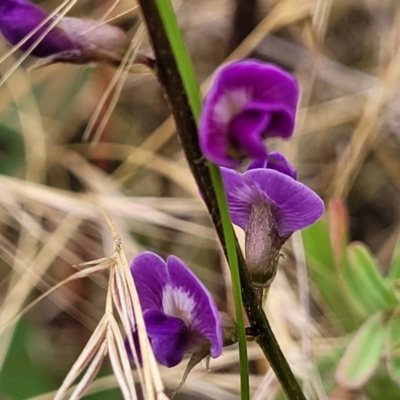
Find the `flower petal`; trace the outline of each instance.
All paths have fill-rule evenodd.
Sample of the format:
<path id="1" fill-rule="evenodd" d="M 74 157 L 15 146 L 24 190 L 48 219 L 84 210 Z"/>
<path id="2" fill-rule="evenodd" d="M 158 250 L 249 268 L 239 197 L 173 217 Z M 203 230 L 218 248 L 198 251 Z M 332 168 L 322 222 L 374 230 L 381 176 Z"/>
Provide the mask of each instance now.
<path id="1" fill-rule="evenodd" d="M 270 152 L 268 155 L 268 169 L 272 169 L 282 173 L 295 179 L 297 178 L 297 171 L 286 159 L 281 153 L 277 152 Z"/>
<path id="2" fill-rule="evenodd" d="M 296 108 L 293 108 L 284 103 L 279 102 L 267 101 L 263 102 L 258 100 L 259 101 L 249 101 L 244 107 L 245 110 L 251 110 L 254 112 L 258 111 L 269 115 L 268 123 L 264 127 L 263 138 L 276 137 L 288 138 L 292 135 L 294 128 Z"/>
<path id="3" fill-rule="evenodd" d="M 247 169 L 247 170 L 259 168 L 265 168 L 272 169 L 285 174 L 295 179 L 297 178 L 297 171 L 286 159 L 281 153 L 277 152 L 269 152 L 267 158 L 263 159 L 257 160 L 251 163 Z"/>
<path id="4" fill-rule="evenodd" d="M 48 17 L 48 13 L 39 7 L 25 0 L 2 0 L 0 7 L 0 30 L 3 35 L 12 45 L 16 45 L 20 41 L 28 35 L 36 28 Z M 77 45 L 71 41 L 65 33 L 59 27 L 54 27 L 41 41 L 32 52 L 31 54 L 37 57 L 46 57 L 57 53 L 80 49 Z M 21 50 L 25 51 L 29 49 L 33 44 L 48 28 L 52 22 L 52 19 L 46 23 L 30 38 L 21 46 Z"/>
<path id="5" fill-rule="evenodd" d="M 233 223 L 245 230 L 250 217 L 252 202 L 252 196 L 246 196 L 246 193 L 252 192 L 251 188 L 245 180 L 242 173 L 226 168 L 222 167 L 220 168 L 229 207 L 230 216 Z"/>
<path id="6" fill-rule="evenodd" d="M 180 308 L 183 310 L 190 310 L 191 314 L 187 323 L 188 328 L 192 331 L 207 339 L 211 342 L 211 354 L 214 358 L 219 356 L 222 351 L 222 335 L 218 310 L 211 296 L 208 291 L 201 282 L 180 259 L 174 256 L 167 257 L 167 266 L 171 284 L 174 290 L 179 290 L 182 294 Z M 191 302 L 191 304 L 185 304 L 185 302 Z"/>
<path id="7" fill-rule="evenodd" d="M 140 302 L 143 310 L 152 309 L 162 310 L 162 294 L 164 289 L 168 282 L 167 268 L 164 260 L 157 255 L 151 252 L 143 252 L 136 256 L 131 265 L 131 270 L 139 297 Z"/>
<path id="8" fill-rule="evenodd" d="M 190 332 L 181 319 L 167 315 L 160 311 L 156 310 L 148 310 L 144 312 L 144 319 L 146 326 L 146 328 L 155 356 L 160 363 L 168 367 L 172 367 L 180 363 L 187 348 L 190 335 Z"/>
<path id="9" fill-rule="evenodd" d="M 297 230 L 302 229 L 312 224 L 321 217 L 324 211 L 324 204 L 319 196 L 305 185 L 280 172 L 268 169 L 253 169 L 244 173 L 244 177 L 247 183 L 255 193 L 263 192 L 277 207 L 276 214 L 279 234 L 282 238 L 288 236 Z"/>
<path id="10" fill-rule="evenodd" d="M 233 118 L 229 127 L 230 142 L 228 152 L 234 155 L 239 153 L 244 150 L 246 151 L 245 156 L 258 159 L 264 158 L 267 156 L 267 152 L 262 140 L 262 135 L 270 119 L 270 115 L 260 110 L 246 109 Z"/>

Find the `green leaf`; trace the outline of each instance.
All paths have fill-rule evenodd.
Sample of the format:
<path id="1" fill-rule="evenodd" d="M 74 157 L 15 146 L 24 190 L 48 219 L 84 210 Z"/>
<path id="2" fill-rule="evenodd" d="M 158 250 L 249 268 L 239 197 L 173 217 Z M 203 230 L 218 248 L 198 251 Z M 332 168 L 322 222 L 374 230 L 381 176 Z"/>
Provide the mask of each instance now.
<path id="1" fill-rule="evenodd" d="M 380 273 L 379 268 L 373 257 L 367 247 L 361 243 L 352 243 L 347 250 L 347 258 L 348 262 L 343 267 L 343 276 L 346 286 L 353 298 L 364 311 L 368 315 L 384 310 L 390 309 L 398 305 L 398 301 L 389 284 Z"/>
<path id="2" fill-rule="evenodd" d="M 307 256 L 308 256 L 319 263 L 326 266 L 327 272 L 333 275 L 334 273 L 334 266 L 332 249 L 330 243 L 328 225 L 324 218 L 319 220 L 308 228 L 302 230 L 302 234 L 305 248 L 307 251 Z"/>
<path id="3" fill-rule="evenodd" d="M 396 279 L 400 279 L 400 234 L 395 248 L 391 262 L 391 267 L 388 275 L 389 279 L 393 280 Z"/>
<path id="4" fill-rule="evenodd" d="M 387 333 L 386 348 L 386 352 L 387 368 L 390 375 L 393 380 L 400 384 L 400 315 L 395 313 L 393 317 L 389 323 L 389 327 Z"/>
<path id="5" fill-rule="evenodd" d="M 386 332 L 386 327 L 381 313 L 369 318 L 358 330 L 349 343 L 344 354 L 339 363 L 336 372 L 336 378 L 339 384 L 345 388 L 350 389 L 358 389 L 365 385 L 378 367 L 383 349 Z"/>
<path id="6" fill-rule="evenodd" d="M 310 276 L 314 288 L 318 293 L 320 297 L 320 307 L 323 308 L 330 321 L 339 331 L 350 332 L 357 328 L 366 315 L 361 316 L 357 313 L 349 302 L 343 292 L 343 286 L 334 263 L 333 254 L 331 246 L 328 224 L 324 218 L 306 229 L 302 231 L 303 242 L 309 268 Z"/>
<path id="7" fill-rule="evenodd" d="M 372 400 L 400 400 L 400 389 L 399 385 L 394 382 L 388 374 L 386 369 L 381 364 L 375 372 L 373 376 L 366 385 L 363 392 L 365 393 L 367 399 Z"/>
<path id="8" fill-rule="evenodd" d="M 200 115 L 202 102 L 201 101 L 200 90 L 197 81 L 192 62 L 184 44 L 180 30 L 170 1 L 166 0 L 155 0 L 158 10 L 163 21 L 164 27 L 170 43 L 181 77 L 182 78 L 192 111 L 197 122 Z"/>

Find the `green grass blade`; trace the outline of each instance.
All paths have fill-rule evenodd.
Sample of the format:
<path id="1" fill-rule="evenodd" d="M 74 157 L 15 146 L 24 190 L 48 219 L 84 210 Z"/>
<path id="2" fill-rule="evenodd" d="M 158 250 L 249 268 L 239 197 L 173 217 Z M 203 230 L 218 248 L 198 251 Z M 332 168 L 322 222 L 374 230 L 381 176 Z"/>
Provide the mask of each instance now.
<path id="1" fill-rule="evenodd" d="M 191 108 L 196 120 L 199 118 L 201 110 L 201 99 L 200 92 L 193 66 L 191 59 L 186 49 L 171 3 L 169 0 L 156 0 L 157 7 L 164 24 L 164 27 L 168 37 L 171 46 L 173 50 L 173 54 L 179 70 L 182 79 L 184 83 L 186 93 L 188 97 Z"/>
<path id="2" fill-rule="evenodd" d="M 224 230 L 224 233 L 228 255 L 228 259 L 230 267 L 232 279 L 234 301 L 235 303 L 236 315 L 238 330 L 240 362 L 241 380 L 241 389 L 242 399 L 249 399 L 249 379 L 247 355 L 247 345 L 244 325 L 243 312 L 242 314 L 243 306 L 241 292 L 241 285 L 238 262 L 235 244 L 234 233 L 231 223 L 225 194 L 219 169 L 214 165 L 210 165 L 210 171 L 216 194 L 221 215 L 221 219 Z"/>

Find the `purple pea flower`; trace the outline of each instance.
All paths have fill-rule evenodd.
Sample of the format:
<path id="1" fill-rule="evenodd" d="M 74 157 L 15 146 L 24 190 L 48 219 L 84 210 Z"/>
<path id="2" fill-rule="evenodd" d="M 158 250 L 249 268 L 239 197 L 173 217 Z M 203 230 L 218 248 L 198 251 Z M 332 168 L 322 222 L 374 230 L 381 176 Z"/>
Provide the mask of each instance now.
<path id="1" fill-rule="evenodd" d="M 246 260 L 249 271 L 255 285 L 265 287 L 270 285 L 276 273 L 281 247 L 294 231 L 304 228 L 312 224 L 321 217 L 324 211 L 324 204 L 320 197 L 308 187 L 294 179 L 296 171 L 280 153 L 271 153 L 263 165 L 252 164 L 246 172 L 242 173 L 226 168 L 220 168 L 226 192 L 232 222 L 242 228 L 246 233 L 245 246 Z"/>
<path id="2" fill-rule="evenodd" d="M 54 62 L 68 62 L 80 64 L 90 62 L 107 62 L 113 64 L 119 64 L 128 43 L 126 35 L 121 29 L 104 23 L 76 18 L 63 17 L 41 40 L 31 52 L 33 56 L 47 59 L 42 65 L 50 64 Z M 0 0 L 0 32 L 12 45 L 16 45 L 40 25 L 40 27 L 26 42 L 21 45 L 21 50 L 26 51 L 46 32 L 54 21 L 54 17 L 45 22 L 49 15 L 46 11 L 26 0 Z"/>
<path id="3" fill-rule="evenodd" d="M 235 168 L 243 158 L 248 157 L 257 160 L 266 159 L 267 151 L 263 143 L 264 139 L 274 137 L 288 139 L 293 134 L 296 110 L 299 94 L 297 82 L 293 76 L 274 65 L 254 60 L 246 60 L 231 63 L 223 66 L 217 71 L 216 76 L 210 91 L 205 99 L 199 127 L 200 145 L 204 156 L 216 164 L 230 168 Z"/>
<path id="4" fill-rule="evenodd" d="M 147 332 L 156 358 L 163 366 L 172 367 L 180 363 L 185 353 L 200 353 L 206 355 L 210 353 L 214 359 L 221 354 L 223 343 L 220 319 L 217 308 L 211 296 L 205 287 L 183 262 L 175 256 L 169 256 L 166 261 L 154 253 L 148 252 L 143 252 L 134 259 L 131 266 L 131 270 L 137 289 L 142 309 Z"/>

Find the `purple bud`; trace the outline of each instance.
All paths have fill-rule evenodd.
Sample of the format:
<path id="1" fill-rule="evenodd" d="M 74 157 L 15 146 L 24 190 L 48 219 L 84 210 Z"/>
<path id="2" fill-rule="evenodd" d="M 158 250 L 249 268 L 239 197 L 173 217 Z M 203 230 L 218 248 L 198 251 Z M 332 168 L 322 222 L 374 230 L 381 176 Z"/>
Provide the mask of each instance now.
<path id="1" fill-rule="evenodd" d="M 2 34 L 12 45 L 16 45 L 45 21 L 48 16 L 47 12 L 26 0 L 1 0 L 0 9 L 0 30 Z M 63 30 L 55 26 L 42 40 L 38 46 L 33 50 L 31 54 L 37 57 L 47 57 L 57 53 L 79 50 L 79 46 L 71 40 Z M 20 47 L 22 51 L 27 51 L 49 27 L 54 20 L 50 19 Z"/>
<path id="2" fill-rule="evenodd" d="M 101 22 L 76 18 L 64 18 L 60 21 L 59 26 L 73 42 L 79 46 L 81 53 L 74 61 L 78 63 L 97 62 L 106 62 L 115 65 L 119 65 L 124 55 L 129 43 L 128 39 L 124 31 L 117 27 Z"/>
<path id="3" fill-rule="evenodd" d="M 47 31 L 45 35 L 31 52 L 33 56 L 47 59 L 43 64 L 50 64 L 54 62 L 66 62 L 80 64 L 91 62 L 105 62 L 115 65 L 119 64 L 128 45 L 127 35 L 121 29 L 101 22 L 67 17 L 61 18 L 57 25 L 50 29 L 50 25 L 54 24 L 55 17 L 48 19 L 49 15 L 46 11 L 26 0 L 1 0 L 0 9 L 0 31 L 3 35 L 12 45 L 16 45 L 36 29 L 40 27 L 26 42 L 21 45 L 20 50 L 27 51 Z"/>

